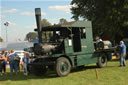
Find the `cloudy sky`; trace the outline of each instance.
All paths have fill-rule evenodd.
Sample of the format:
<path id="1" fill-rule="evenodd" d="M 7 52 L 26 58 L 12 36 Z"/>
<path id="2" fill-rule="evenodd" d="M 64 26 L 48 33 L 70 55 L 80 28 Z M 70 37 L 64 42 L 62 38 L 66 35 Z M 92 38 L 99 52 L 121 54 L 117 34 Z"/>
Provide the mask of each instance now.
<path id="1" fill-rule="evenodd" d="M 50 22 L 53 24 L 56 23 L 58 23 L 60 18 L 64 18 L 68 20 L 69 21 L 74 21 L 71 18 L 72 16 L 70 12 L 71 5 L 70 7 L 71 0 L 0 0 L 0 37 L 1 35 L 3 39 L 6 40 L 6 27 L 4 25 L 5 22 L 9 22 L 9 26 L 7 27 L 8 35 L 8 41 L 11 42 L 17 41 L 19 39 L 24 40 L 25 36 L 28 32 L 33 32 L 34 28 L 36 28 L 35 16 L 34 15 L 35 8 L 41 8 L 42 14 L 42 19 L 45 18 Z"/>

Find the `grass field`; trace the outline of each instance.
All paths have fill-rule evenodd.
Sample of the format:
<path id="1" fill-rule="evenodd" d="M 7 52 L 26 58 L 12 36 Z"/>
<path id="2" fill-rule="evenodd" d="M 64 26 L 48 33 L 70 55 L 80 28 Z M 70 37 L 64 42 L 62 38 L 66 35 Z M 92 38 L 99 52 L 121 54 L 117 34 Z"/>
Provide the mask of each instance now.
<path id="1" fill-rule="evenodd" d="M 56 77 L 56 75 L 54 74 L 48 74 L 42 77 L 38 77 L 33 75 L 25 76 L 24 76 L 22 72 L 18 73 L 18 75 L 13 75 L 8 73 L 8 74 L 1 77 L 0 75 L 0 85 L 128 85 L 128 66 L 124 67 L 119 67 L 119 61 L 110 61 L 112 62 L 108 62 L 107 67 L 103 68 L 96 68 L 96 66 L 94 65 L 90 65 L 83 67 L 85 68 L 81 68 L 73 69 L 72 71 L 68 76 L 64 77 Z M 98 73 L 98 79 L 99 77 L 98 81 L 96 77 L 96 73 L 95 69 L 97 69 Z M 127 63 L 128 65 L 128 61 L 127 59 Z M 8 70 L 9 72 L 9 69 Z"/>

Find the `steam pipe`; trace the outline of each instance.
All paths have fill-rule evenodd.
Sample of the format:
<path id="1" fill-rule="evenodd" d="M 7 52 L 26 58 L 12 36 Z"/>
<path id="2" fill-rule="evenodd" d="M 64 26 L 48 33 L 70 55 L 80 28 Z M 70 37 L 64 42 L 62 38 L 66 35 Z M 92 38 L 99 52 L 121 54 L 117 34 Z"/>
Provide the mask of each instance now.
<path id="1" fill-rule="evenodd" d="M 42 41 L 42 37 L 41 26 L 41 9 L 39 8 L 35 8 L 35 11 L 36 21 L 38 34 L 39 43 L 43 42 Z"/>

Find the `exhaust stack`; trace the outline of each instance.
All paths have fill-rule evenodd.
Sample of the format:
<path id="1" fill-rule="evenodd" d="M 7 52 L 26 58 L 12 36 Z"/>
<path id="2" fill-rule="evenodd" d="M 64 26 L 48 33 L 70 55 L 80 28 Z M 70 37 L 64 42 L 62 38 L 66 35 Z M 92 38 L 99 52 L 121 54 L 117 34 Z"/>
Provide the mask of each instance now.
<path id="1" fill-rule="evenodd" d="M 39 43 L 43 42 L 42 41 L 42 37 L 41 26 L 41 9 L 39 8 L 35 8 L 35 11 L 36 21 L 38 34 Z"/>

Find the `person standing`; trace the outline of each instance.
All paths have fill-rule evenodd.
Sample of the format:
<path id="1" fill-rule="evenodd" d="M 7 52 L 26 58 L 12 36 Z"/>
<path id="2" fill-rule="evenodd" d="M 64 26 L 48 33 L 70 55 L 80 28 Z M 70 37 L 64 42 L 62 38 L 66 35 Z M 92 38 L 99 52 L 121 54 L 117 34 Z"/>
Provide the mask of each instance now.
<path id="1" fill-rule="evenodd" d="M 0 53 L 0 76 L 3 76 L 2 72 L 3 62 L 4 64 L 4 59 Z"/>
<path id="2" fill-rule="evenodd" d="M 4 71 L 4 74 L 6 74 L 6 70 L 7 58 L 5 50 L 3 50 L 1 54 L 1 55 L 3 58 L 4 59 L 3 62 L 2 70 Z"/>
<path id="3" fill-rule="evenodd" d="M 9 60 L 10 66 L 10 70 L 12 73 L 14 68 L 17 75 L 18 67 L 18 62 L 14 59 L 18 58 L 18 56 L 12 49 L 11 52 L 9 55 Z"/>
<path id="4" fill-rule="evenodd" d="M 22 58 L 23 64 L 24 75 L 27 76 L 28 75 L 27 66 L 27 60 L 28 54 L 26 53 L 24 53 L 24 57 Z"/>
<path id="5" fill-rule="evenodd" d="M 126 56 L 126 47 L 123 41 L 120 41 L 119 50 L 120 48 L 120 67 L 125 66 L 126 66 L 125 58 Z"/>
<path id="6" fill-rule="evenodd" d="M 3 75 L 2 72 L 4 69 L 4 75 L 6 72 L 6 59 L 5 54 L 5 50 L 3 50 L 0 56 L 0 69 L 1 75 L 0 73 L 1 77 Z"/>
<path id="7" fill-rule="evenodd" d="M 17 60 L 15 60 L 18 64 L 18 72 L 20 72 L 20 60 L 21 58 L 19 56 Z"/>
<path id="8" fill-rule="evenodd" d="M 34 43 L 34 48 L 39 42 L 39 40 L 36 36 L 36 38 L 33 43 Z"/>

